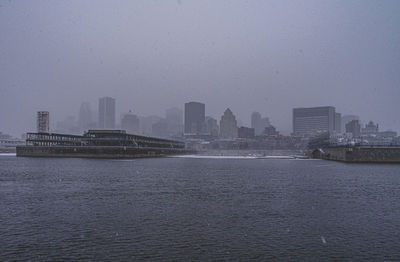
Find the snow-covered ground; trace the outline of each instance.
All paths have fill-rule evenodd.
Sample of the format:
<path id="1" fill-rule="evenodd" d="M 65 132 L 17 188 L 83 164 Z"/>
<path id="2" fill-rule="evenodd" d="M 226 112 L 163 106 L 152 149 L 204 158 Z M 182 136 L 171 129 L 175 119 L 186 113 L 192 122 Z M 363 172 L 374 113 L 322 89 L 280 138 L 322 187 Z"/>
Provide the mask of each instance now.
<path id="1" fill-rule="evenodd" d="M 0 153 L 0 156 L 16 156 L 16 153 Z"/>
<path id="2" fill-rule="evenodd" d="M 222 155 L 218 156 L 214 155 L 177 155 L 175 156 L 171 156 L 169 157 L 182 158 L 187 158 L 206 159 L 295 159 L 295 157 L 293 156 L 226 156 Z"/>

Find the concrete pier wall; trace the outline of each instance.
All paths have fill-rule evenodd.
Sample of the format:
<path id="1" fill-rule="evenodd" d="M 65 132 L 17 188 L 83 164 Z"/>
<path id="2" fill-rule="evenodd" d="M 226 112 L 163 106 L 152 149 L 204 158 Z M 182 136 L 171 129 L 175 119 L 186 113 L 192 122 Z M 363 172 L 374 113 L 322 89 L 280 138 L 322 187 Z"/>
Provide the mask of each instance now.
<path id="1" fill-rule="evenodd" d="M 153 157 L 160 157 L 170 155 L 176 155 L 181 154 L 192 153 L 194 152 L 185 149 L 165 148 L 139 148 L 119 146 L 19 146 L 16 150 L 17 156 L 26 157 L 68 157 L 91 158 L 130 158 Z"/>
<path id="2" fill-rule="evenodd" d="M 350 162 L 360 162 L 370 163 L 374 162 L 379 163 L 400 163 L 400 147 L 368 147 L 364 146 L 360 147 L 344 147 L 329 147 L 321 149 L 317 149 L 311 152 L 313 158 L 318 158 L 322 159 L 339 161 Z"/>

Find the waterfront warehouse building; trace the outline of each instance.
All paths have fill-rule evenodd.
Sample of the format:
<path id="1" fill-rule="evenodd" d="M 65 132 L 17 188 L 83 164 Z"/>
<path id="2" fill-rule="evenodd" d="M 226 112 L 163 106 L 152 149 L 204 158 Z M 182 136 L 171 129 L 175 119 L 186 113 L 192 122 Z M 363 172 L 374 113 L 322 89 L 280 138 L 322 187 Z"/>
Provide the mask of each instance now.
<path id="1" fill-rule="evenodd" d="M 205 104 L 197 102 L 187 102 L 189 103 L 185 103 L 184 118 L 184 133 L 187 134 L 194 134 L 198 135 L 204 133 L 205 125 Z"/>
<path id="2" fill-rule="evenodd" d="M 37 114 L 37 132 L 40 133 L 49 133 L 49 112 L 47 111 L 38 111 Z"/>
<path id="3" fill-rule="evenodd" d="M 103 97 L 99 99 L 99 106 L 98 117 L 99 119 L 98 124 L 98 128 L 107 129 L 114 129 L 115 127 L 115 99 L 110 97 Z"/>
<path id="4" fill-rule="evenodd" d="M 293 108 L 293 135 L 301 137 L 312 136 L 316 135 L 321 133 L 328 132 L 332 133 L 335 129 L 335 122 L 336 118 L 335 107 L 329 106 L 323 107 L 301 108 Z"/>

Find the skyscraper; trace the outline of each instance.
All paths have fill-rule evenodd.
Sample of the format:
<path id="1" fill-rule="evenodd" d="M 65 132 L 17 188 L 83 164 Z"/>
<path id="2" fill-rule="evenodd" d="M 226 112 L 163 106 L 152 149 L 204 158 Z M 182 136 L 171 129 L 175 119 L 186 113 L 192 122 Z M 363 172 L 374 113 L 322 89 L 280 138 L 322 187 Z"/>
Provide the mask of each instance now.
<path id="1" fill-rule="evenodd" d="M 220 123 L 220 137 L 223 138 L 237 138 L 238 134 L 237 123 L 236 118 L 233 114 L 231 110 L 229 108 L 225 110 L 225 111 L 221 118 Z"/>
<path id="2" fill-rule="evenodd" d="M 130 134 L 140 134 L 140 125 L 139 118 L 135 115 L 131 113 L 131 111 L 129 111 L 129 113 L 126 114 L 122 117 L 121 122 L 121 129 L 126 130 L 127 133 Z"/>
<path id="3" fill-rule="evenodd" d="M 260 132 L 262 131 L 258 132 L 259 131 L 259 127 L 261 122 L 261 114 L 258 112 L 253 112 L 251 116 L 251 127 L 255 129 L 255 134 L 262 133 Z"/>
<path id="4" fill-rule="evenodd" d="M 353 115 L 344 115 L 343 117 L 342 115 L 341 121 L 342 131 L 346 131 L 345 127 L 347 123 L 351 122 L 353 120 L 358 120 L 358 121 L 360 120 L 359 116 Z"/>
<path id="5" fill-rule="evenodd" d="M 329 106 L 324 107 L 302 108 L 293 108 L 293 134 L 296 136 L 310 136 L 325 132 L 333 132 L 335 128 L 335 107 Z"/>
<path id="6" fill-rule="evenodd" d="M 110 97 L 104 97 L 99 99 L 99 119 L 98 126 L 99 128 L 108 129 L 114 129 L 115 127 L 115 99 L 114 99 Z"/>
<path id="7" fill-rule="evenodd" d="M 206 133 L 214 137 L 218 137 L 219 131 L 219 127 L 216 119 L 213 118 L 209 116 L 207 116 L 205 121 L 206 125 Z"/>
<path id="8" fill-rule="evenodd" d="M 351 121 L 345 124 L 346 133 L 351 133 L 354 139 L 360 137 L 360 131 L 361 127 L 359 121 L 360 120 L 351 120 Z"/>
<path id="9" fill-rule="evenodd" d="M 183 132 L 183 112 L 181 109 L 177 108 L 171 108 L 166 110 L 166 114 L 167 130 L 169 136 L 181 136 Z"/>
<path id="10" fill-rule="evenodd" d="M 156 123 L 155 122 L 152 126 L 152 136 L 163 138 L 167 137 L 168 136 L 167 132 L 168 126 L 167 121 L 164 119 L 162 119 Z"/>
<path id="11" fill-rule="evenodd" d="M 87 102 L 83 102 L 80 107 L 79 113 L 79 117 L 78 124 L 81 131 L 84 131 L 90 128 L 92 123 L 92 113 L 90 105 L 91 104 Z"/>
<path id="12" fill-rule="evenodd" d="M 49 133 L 49 112 L 47 111 L 38 111 L 37 114 L 37 132 L 40 133 Z"/>
<path id="13" fill-rule="evenodd" d="M 185 103 L 184 122 L 184 133 L 187 134 L 199 134 L 204 133 L 205 125 L 205 104 L 197 102 L 187 102 L 189 103 Z"/>
<path id="14" fill-rule="evenodd" d="M 255 132 L 255 135 L 258 136 L 262 134 L 264 132 L 265 128 L 270 126 L 269 118 L 267 117 L 262 118 L 260 113 L 258 112 L 253 112 L 251 116 L 251 127 L 254 128 Z"/>
<path id="15" fill-rule="evenodd" d="M 335 126 L 334 128 L 337 133 L 341 133 L 342 131 L 341 118 L 341 114 L 336 112 L 335 115 Z"/>

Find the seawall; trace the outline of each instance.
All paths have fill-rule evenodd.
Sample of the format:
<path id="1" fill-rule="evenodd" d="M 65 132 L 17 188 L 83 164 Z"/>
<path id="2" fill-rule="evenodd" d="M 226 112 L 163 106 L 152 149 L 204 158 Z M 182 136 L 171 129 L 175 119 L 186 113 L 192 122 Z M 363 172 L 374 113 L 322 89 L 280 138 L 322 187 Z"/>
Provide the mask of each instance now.
<path id="1" fill-rule="evenodd" d="M 193 153 L 194 152 L 185 149 L 167 148 L 153 148 L 149 147 L 145 148 L 141 148 L 118 146 L 18 146 L 16 149 L 16 155 L 20 157 L 66 157 L 89 158 L 132 158 L 155 157 L 160 157 L 170 155 Z"/>
<path id="2" fill-rule="evenodd" d="M 340 161 L 346 162 L 367 163 L 400 163 L 400 147 L 384 147 L 362 146 L 356 146 L 352 147 L 344 146 L 339 146 L 335 147 L 328 147 L 320 149 L 315 149 L 310 153 L 312 158 Z"/>

